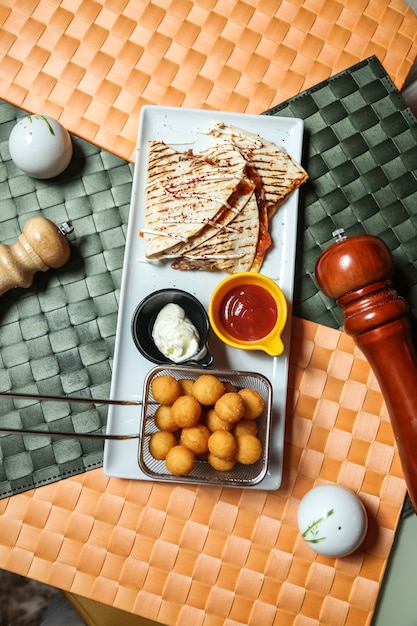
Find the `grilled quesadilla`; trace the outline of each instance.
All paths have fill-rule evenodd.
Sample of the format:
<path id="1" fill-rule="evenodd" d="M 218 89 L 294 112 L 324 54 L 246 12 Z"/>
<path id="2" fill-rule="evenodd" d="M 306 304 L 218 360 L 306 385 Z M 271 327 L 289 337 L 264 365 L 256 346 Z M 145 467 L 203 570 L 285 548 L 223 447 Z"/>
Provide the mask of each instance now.
<path id="1" fill-rule="evenodd" d="M 259 136 L 217 121 L 207 132 L 215 141 L 199 152 L 179 152 L 159 141 L 149 141 L 148 179 L 146 189 L 145 223 L 143 232 L 146 258 L 171 259 L 173 268 L 183 270 L 219 270 L 234 273 L 240 271 L 259 271 L 266 253 L 272 242 L 269 231 L 269 223 L 277 208 L 309 177 L 304 169 L 279 147 Z"/>

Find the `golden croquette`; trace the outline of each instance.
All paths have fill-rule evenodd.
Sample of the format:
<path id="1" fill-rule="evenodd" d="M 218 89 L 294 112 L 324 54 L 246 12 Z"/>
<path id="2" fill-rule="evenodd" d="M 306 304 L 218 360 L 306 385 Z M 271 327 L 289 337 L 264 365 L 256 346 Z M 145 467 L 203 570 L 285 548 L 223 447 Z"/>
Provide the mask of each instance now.
<path id="1" fill-rule="evenodd" d="M 191 472 L 195 464 L 195 456 L 193 452 L 181 444 L 178 444 L 170 449 L 166 455 L 165 462 L 168 471 L 175 476 L 183 476 Z"/>
<path id="2" fill-rule="evenodd" d="M 178 397 L 171 408 L 171 414 L 172 418 L 179 428 L 191 427 L 196 425 L 200 418 L 202 410 L 198 401 L 193 396 L 186 395 Z"/>
<path id="3" fill-rule="evenodd" d="M 257 421 L 253 419 L 243 419 L 233 425 L 232 431 L 235 437 L 241 436 L 245 434 L 257 435 L 258 431 Z"/>
<path id="4" fill-rule="evenodd" d="M 261 415 L 264 410 L 265 405 L 264 400 L 260 394 L 256 390 L 248 388 L 246 388 L 239 390 L 239 396 L 243 399 L 245 407 L 244 418 L 247 419 L 255 419 Z"/>
<path id="5" fill-rule="evenodd" d="M 194 383 L 195 381 L 191 379 L 180 379 L 179 382 L 181 389 L 182 395 L 194 395 L 192 394 Z"/>
<path id="6" fill-rule="evenodd" d="M 227 392 L 220 397 L 215 403 L 214 408 L 217 414 L 221 420 L 231 422 L 233 423 L 239 421 L 243 417 L 245 409 L 244 401 L 237 392 Z"/>
<path id="7" fill-rule="evenodd" d="M 217 457 L 210 453 L 208 455 L 208 462 L 215 470 L 220 471 L 228 471 L 232 470 L 236 463 L 236 458 L 226 459 L 221 459 Z"/>
<path id="8" fill-rule="evenodd" d="M 205 423 L 210 432 L 213 432 L 217 430 L 231 430 L 233 424 L 230 422 L 226 422 L 220 419 L 215 410 L 216 409 L 209 409 L 206 414 L 205 419 Z"/>
<path id="9" fill-rule="evenodd" d="M 179 382 L 172 375 L 161 375 L 156 377 L 152 380 L 151 387 L 152 395 L 156 402 L 166 405 L 170 405 L 174 403 L 177 398 L 181 395 L 181 388 Z"/>
<path id="10" fill-rule="evenodd" d="M 164 460 L 169 450 L 177 444 L 176 438 L 173 433 L 166 431 L 159 431 L 152 434 L 150 439 L 149 446 L 150 452 L 153 457 L 158 460 Z"/>
<path id="11" fill-rule="evenodd" d="M 206 426 L 200 423 L 199 423 L 194 426 L 182 429 L 180 439 L 180 443 L 192 451 L 195 455 L 200 455 L 208 452 L 208 441 L 210 434 L 210 432 Z"/>
<path id="12" fill-rule="evenodd" d="M 236 458 L 238 462 L 245 465 L 249 465 L 254 463 L 258 461 L 262 455 L 262 445 L 260 441 L 256 436 L 247 434 L 248 435 L 243 435 L 236 438 Z"/>
<path id="13" fill-rule="evenodd" d="M 193 386 L 193 395 L 202 405 L 207 406 L 214 405 L 217 400 L 224 394 L 225 390 L 224 384 L 215 376 L 211 374 L 203 374 L 198 377 Z"/>
<path id="14" fill-rule="evenodd" d="M 218 458 L 223 459 L 232 459 L 235 455 L 237 445 L 236 440 L 232 433 L 228 431 L 221 430 L 217 430 L 211 434 L 208 440 L 208 448 L 210 453 Z"/>
<path id="15" fill-rule="evenodd" d="M 167 405 L 159 405 L 156 411 L 154 416 L 154 420 L 156 427 L 160 430 L 171 432 L 175 432 L 178 430 L 178 426 L 172 416 L 171 406 Z"/>

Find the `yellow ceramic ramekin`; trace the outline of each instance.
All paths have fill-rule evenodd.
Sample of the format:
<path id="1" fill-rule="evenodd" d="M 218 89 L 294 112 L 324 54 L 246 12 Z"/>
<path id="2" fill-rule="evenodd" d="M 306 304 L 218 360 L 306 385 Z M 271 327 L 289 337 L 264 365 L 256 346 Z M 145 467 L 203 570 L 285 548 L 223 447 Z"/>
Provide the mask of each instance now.
<path id="1" fill-rule="evenodd" d="M 275 281 L 265 275 L 252 272 L 240 272 L 242 273 L 231 274 L 219 283 L 212 294 L 209 305 L 209 317 L 211 326 L 218 338 L 231 347 L 246 350 L 261 350 L 272 356 L 278 356 L 284 351 L 284 345 L 281 336 L 287 320 L 288 312 L 287 302 L 283 293 Z M 262 338 L 253 341 L 249 341 L 238 339 L 232 335 L 224 326 L 222 322 L 222 304 L 229 292 L 239 286 L 256 285 L 266 290 L 274 298 L 277 309 L 277 317 L 276 322 L 272 330 Z"/>

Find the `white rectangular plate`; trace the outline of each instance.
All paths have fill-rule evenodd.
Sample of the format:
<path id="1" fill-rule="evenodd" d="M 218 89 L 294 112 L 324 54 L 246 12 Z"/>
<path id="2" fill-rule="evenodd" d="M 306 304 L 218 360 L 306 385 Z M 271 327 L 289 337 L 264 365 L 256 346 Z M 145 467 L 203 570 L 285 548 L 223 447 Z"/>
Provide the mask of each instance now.
<path id="1" fill-rule="evenodd" d="M 128 225 L 111 387 L 111 397 L 117 399 L 141 400 L 145 376 L 154 366 L 136 350 L 131 335 L 131 318 L 138 303 L 147 295 L 159 289 L 173 287 L 193 293 L 208 309 L 210 294 L 226 274 L 219 272 L 179 271 L 164 264 L 146 263 L 143 242 L 139 234 L 143 223 L 149 140 L 160 140 L 179 150 L 197 150 L 210 142 L 210 137 L 195 131 L 199 129 L 207 130 L 214 121 L 221 121 L 260 135 L 282 147 L 300 163 L 301 158 L 304 122 L 299 119 L 168 107 L 144 106 L 141 111 L 129 221 Z M 233 349 L 223 344 L 211 333 L 209 343 L 215 358 L 214 367 L 218 369 L 242 370 L 261 373 L 271 381 L 273 388 L 273 411 L 269 470 L 257 489 L 274 490 L 279 488 L 282 478 L 282 469 L 289 353 L 291 330 L 291 307 L 293 292 L 298 212 L 298 191 L 295 191 L 272 219 L 271 229 L 273 248 L 268 252 L 261 269 L 262 273 L 276 280 L 288 300 L 289 318 L 283 336 L 285 351 L 280 357 L 271 357 L 262 352 Z M 104 471 L 107 476 L 144 480 L 150 480 L 141 470 L 138 463 L 138 439 L 118 441 L 106 441 L 104 452 Z M 107 432 L 111 434 L 139 433 L 140 429 L 141 407 L 113 406 L 109 408 Z"/>

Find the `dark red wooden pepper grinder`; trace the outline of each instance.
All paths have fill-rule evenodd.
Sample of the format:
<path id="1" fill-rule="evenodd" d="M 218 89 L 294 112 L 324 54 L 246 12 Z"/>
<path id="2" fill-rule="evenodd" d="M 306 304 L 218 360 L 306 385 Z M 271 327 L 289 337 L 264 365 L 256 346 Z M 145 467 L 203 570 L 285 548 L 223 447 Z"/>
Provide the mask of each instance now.
<path id="1" fill-rule="evenodd" d="M 392 279 L 394 264 L 390 250 L 380 238 L 372 235 L 364 234 L 346 237 L 342 228 L 333 233 L 337 241 L 321 254 L 317 261 L 315 270 L 317 281 L 324 294 L 336 300 L 344 315 L 343 330 L 350 335 L 368 360 L 379 383 L 389 414 L 409 495 L 417 513 L 417 354 L 412 340 L 407 302 L 394 289 Z"/>

